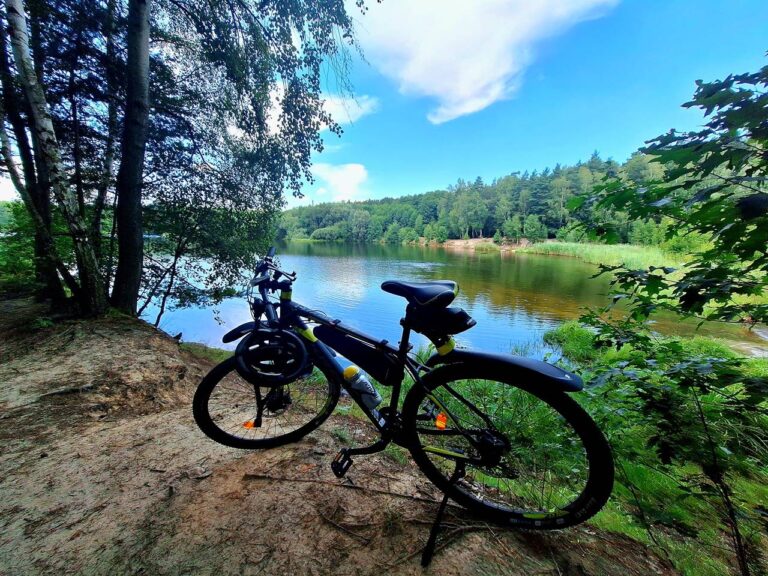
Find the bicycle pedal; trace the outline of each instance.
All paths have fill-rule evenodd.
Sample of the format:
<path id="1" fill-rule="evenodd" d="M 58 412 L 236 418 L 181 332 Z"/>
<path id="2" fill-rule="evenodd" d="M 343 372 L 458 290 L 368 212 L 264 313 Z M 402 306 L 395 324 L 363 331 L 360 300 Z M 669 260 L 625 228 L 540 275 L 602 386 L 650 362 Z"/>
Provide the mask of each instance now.
<path id="1" fill-rule="evenodd" d="M 346 473 L 353 463 L 353 460 L 349 456 L 346 449 L 342 449 L 331 463 L 331 467 L 333 472 L 336 477 L 340 478 L 344 477 Z"/>

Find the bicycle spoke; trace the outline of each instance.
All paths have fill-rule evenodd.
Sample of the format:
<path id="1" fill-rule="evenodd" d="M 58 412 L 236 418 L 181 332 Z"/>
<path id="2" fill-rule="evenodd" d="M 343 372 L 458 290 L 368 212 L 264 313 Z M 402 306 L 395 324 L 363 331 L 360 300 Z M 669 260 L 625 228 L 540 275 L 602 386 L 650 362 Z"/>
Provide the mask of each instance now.
<path id="1" fill-rule="evenodd" d="M 291 403 L 274 411 L 265 406 L 260 427 L 254 425 L 258 409 L 256 395 L 256 388 L 233 373 L 220 383 L 212 392 L 208 402 L 209 411 L 216 426 L 233 437 L 251 440 L 270 438 L 287 434 L 303 426 L 321 410 L 328 398 L 328 383 L 314 383 L 300 381 L 284 387 L 284 392 L 290 394 Z M 272 388 L 263 387 L 258 389 L 264 401 Z"/>
<path id="2" fill-rule="evenodd" d="M 468 461 L 467 474 L 457 485 L 478 499 L 499 507 L 531 513 L 555 513 L 571 504 L 583 491 L 588 479 L 588 466 L 586 453 L 575 431 L 561 415 L 544 401 L 520 389 L 485 380 L 454 381 L 435 390 L 430 399 L 449 413 L 445 429 L 438 429 L 434 423 L 420 424 L 416 432 L 429 460 L 448 479 L 458 458 Z M 502 440 L 508 445 L 497 463 L 482 465 L 484 431 L 498 443 Z"/>

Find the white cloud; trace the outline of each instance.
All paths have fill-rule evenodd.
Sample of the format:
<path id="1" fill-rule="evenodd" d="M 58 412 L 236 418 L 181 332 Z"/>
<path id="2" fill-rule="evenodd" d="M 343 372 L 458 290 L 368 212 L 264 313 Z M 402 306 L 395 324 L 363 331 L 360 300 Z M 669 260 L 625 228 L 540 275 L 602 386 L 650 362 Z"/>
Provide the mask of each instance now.
<path id="1" fill-rule="evenodd" d="M 331 116 L 334 120 L 340 124 L 354 123 L 361 118 L 377 111 L 379 107 L 379 101 L 377 98 L 367 95 L 358 96 L 354 98 L 335 95 L 326 95 L 324 98 L 324 108 Z"/>
<path id="2" fill-rule="evenodd" d="M 364 187 L 369 175 L 364 165 L 356 163 L 341 164 L 337 165 L 326 163 L 315 163 L 311 169 L 313 175 L 316 179 L 317 187 L 312 194 L 319 200 L 328 201 L 358 200 L 365 191 Z"/>
<path id="3" fill-rule="evenodd" d="M 432 123 L 439 124 L 483 109 L 497 101 L 509 97 L 519 88 L 524 71 L 532 62 L 534 48 L 542 39 L 553 36 L 582 21 L 600 16 L 620 0 L 389 0 L 371 7 L 365 16 L 359 20 L 358 35 L 367 58 L 384 74 L 398 82 L 401 93 L 434 98 L 438 106 L 427 115 Z"/>

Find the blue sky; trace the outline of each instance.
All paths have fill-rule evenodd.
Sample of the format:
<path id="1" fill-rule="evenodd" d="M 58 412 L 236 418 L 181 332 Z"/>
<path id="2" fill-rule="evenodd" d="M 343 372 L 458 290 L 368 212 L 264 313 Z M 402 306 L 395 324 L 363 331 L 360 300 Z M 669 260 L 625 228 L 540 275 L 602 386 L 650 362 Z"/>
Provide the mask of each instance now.
<path id="1" fill-rule="evenodd" d="M 316 182 L 305 187 L 305 199 L 289 201 L 290 206 L 335 200 L 379 198 L 442 189 L 460 178 L 482 177 L 487 181 L 514 172 L 586 160 L 594 150 L 622 162 L 646 140 L 670 129 L 690 129 L 702 124 L 699 113 L 679 107 L 693 94 L 695 80 L 721 78 L 730 73 L 753 71 L 768 63 L 768 2 L 761 0 L 482 0 L 455 2 L 444 0 L 385 0 L 381 5 L 370 1 L 368 14 L 357 17 L 360 42 L 368 63 L 356 60 L 351 74 L 356 103 L 333 95 L 327 106 L 345 126 L 342 138 L 326 133 L 327 150 L 314 157 Z"/>

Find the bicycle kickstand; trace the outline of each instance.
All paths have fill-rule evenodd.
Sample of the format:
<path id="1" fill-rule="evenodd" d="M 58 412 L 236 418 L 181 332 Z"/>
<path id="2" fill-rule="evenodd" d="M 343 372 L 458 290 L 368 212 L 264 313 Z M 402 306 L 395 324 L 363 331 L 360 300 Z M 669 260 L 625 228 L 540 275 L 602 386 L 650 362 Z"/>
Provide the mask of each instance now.
<path id="1" fill-rule="evenodd" d="M 434 554 L 437 536 L 441 527 L 441 523 L 447 503 L 450 497 L 446 491 L 440 505 L 427 542 L 422 553 L 421 565 L 426 568 L 430 563 Z M 452 485 L 465 475 L 465 468 L 462 462 L 457 461 L 455 470 L 449 480 L 449 485 Z"/>

